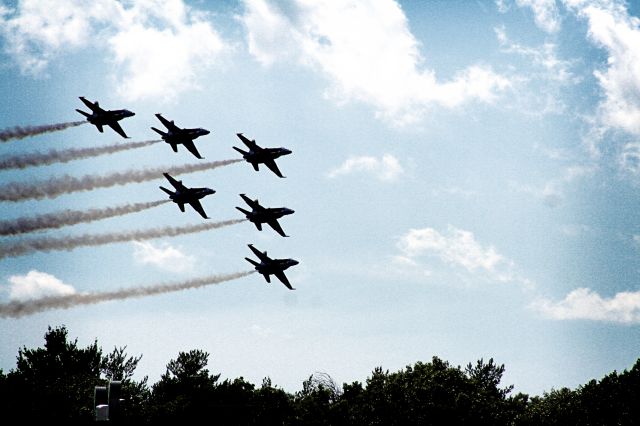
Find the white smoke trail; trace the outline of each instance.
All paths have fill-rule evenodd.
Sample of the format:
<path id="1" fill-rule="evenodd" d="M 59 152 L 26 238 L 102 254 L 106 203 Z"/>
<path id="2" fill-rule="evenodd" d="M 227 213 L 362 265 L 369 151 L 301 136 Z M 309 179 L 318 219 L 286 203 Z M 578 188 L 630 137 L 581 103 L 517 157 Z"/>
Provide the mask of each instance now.
<path id="1" fill-rule="evenodd" d="M 218 168 L 242 161 L 244 159 L 233 159 L 220 161 L 204 162 L 168 167 L 162 167 L 139 170 L 130 170 L 102 176 L 96 175 L 86 175 L 79 178 L 67 175 L 60 177 L 54 177 L 47 180 L 29 184 L 18 182 L 13 182 L 0 187 L 0 201 L 9 201 L 16 202 L 31 199 L 54 198 L 62 194 L 103 188 L 131 183 L 138 183 L 155 179 L 162 177 L 163 171 L 172 174 L 190 173 Z"/>
<path id="2" fill-rule="evenodd" d="M 18 126 L 11 128 L 0 130 L 0 142 L 5 142 L 16 139 L 20 139 L 40 134 L 63 130 L 72 127 L 78 126 L 87 123 L 87 121 L 76 121 L 72 122 L 69 122 L 37 126 L 23 126 L 25 127 Z"/>
<path id="3" fill-rule="evenodd" d="M 247 271 L 225 275 L 216 275 L 198 278 L 176 283 L 166 283 L 143 287 L 137 287 L 107 292 L 88 293 L 46 297 L 27 301 L 14 301 L 0 305 L 0 318 L 17 318 L 52 309 L 67 309 L 81 305 L 94 304 L 102 302 L 149 296 L 159 294 L 203 287 L 241 278 L 249 275 L 256 271 Z"/>
<path id="4" fill-rule="evenodd" d="M 75 148 L 59 151 L 54 149 L 44 153 L 36 153 L 17 155 L 0 159 L 0 170 L 17 169 L 23 169 L 29 167 L 47 165 L 55 163 L 65 163 L 70 161 L 114 153 L 148 146 L 163 141 L 161 140 L 150 140 L 146 141 L 125 143 L 118 143 L 101 147 L 79 148 Z"/>
<path id="5" fill-rule="evenodd" d="M 78 247 L 96 246 L 136 240 L 146 240 L 164 237 L 170 237 L 204 231 L 232 225 L 245 221 L 247 219 L 234 219 L 220 222 L 211 222 L 195 225 L 191 225 L 180 227 L 166 227 L 137 231 L 129 231 L 116 233 L 94 234 L 85 234 L 77 236 L 57 237 L 46 237 L 26 239 L 11 243 L 0 245 L 0 259 L 8 257 L 14 257 L 35 252 L 44 252 L 65 250 L 68 251 Z"/>
<path id="6" fill-rule="evenodd" d="M 92 209 L 85 211 L 66 210 L 58 212 L 29 217 L 23 217 L 12 220 L 8 220 L 0 221 L 0 236 L 17 235 L 47 229 L 57 229 L 62 227 L 104 219 L 123 215 L 133 213 L 152 208 L 171 201 L 172 200 L 160 200 L 158 201 L 137 203 L 99 209 Z"/>

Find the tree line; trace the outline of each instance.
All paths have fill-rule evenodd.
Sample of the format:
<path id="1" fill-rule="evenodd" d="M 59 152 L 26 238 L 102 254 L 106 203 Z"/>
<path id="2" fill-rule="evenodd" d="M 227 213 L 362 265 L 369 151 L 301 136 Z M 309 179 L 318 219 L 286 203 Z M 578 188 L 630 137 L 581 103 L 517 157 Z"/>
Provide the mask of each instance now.
<path id="1" fill-rule="evenodd" d="M 0 370 L 0 412 L 4 419 L 52 422 L 56 420 L 86 423 L 94 422 L 94 387 L 116 379 L 122 382 L 122 423 L 137 424 L 176 421 L 229 425 L 580 425 L 640 425 L 640 358 L 630 370 L 619 373 L 615 371 L 598 380 L 592 380 L 574 389 L 553 389 L 538 396 L 512 392 L 514 386 L 501 386 L 505 366 L 481 359 L 462 368 L 435 356 L 428 362 L 418 362 L 394 373 L 376 367 L 364 383 L 358 381 L 339 385 L 327 374 L 317 373 L 304 380 L 300 391 L 291 394 L 274 385 L 267 376 L 258 387 L 242 378 L 220 380 L 220 374 L 213 374 L 207 369 L 209 354 L 201 350 L 181 352 L 167 364 L 166 370 L 157 383 L 149 384 L 147 376 L 138 381 L 132 377 L 142 356 L 127 355 L 125 347 L 116 347 L 106 354 L 96 341 L 84 348 L 78 347 L 77 340 L 70 340 L 65 325 L 47 329 L 44 347 L 35 349 L 19 348 L 15 368 L 6 373 Z"/>

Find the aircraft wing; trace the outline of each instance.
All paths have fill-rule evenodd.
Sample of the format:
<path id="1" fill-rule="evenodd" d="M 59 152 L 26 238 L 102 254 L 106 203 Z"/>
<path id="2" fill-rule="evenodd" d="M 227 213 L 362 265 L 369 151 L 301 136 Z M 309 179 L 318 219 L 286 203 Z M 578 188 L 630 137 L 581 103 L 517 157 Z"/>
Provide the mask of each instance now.
<path id="1" fill-rule="evenodd" d="M 240 139 L 248 148 L 252 149 L 256 149 L 257 147 L 255 141 L 250 140 L 247 138 L 241 133 L 237 133 L 237 135 Z"/>
<path id="2" fill-rule="evenodd" d="M 272 172 L 274 172 L 278 177 L 283 178 L 285 177 L 282 175 L 275 162 L 275 160 L 271 159 L 269 159 L 263 162 Z"/>
<path id="3" fill-rule="evenodd" d="M 89 108 L 95 113 L 96 112 L 104 112 L 104 110 L 99 106 L 97 102 L 96 103 L 92 103 L 92 102 L 88 100 L 83 97 L 79 97 L 80 100 Z"/>
<path id="4" fill-rule="evenodd" d="M 248 244 L 249 247 L 253 252 L 261 261 L 262 262 L 270 262 L 273 260 L 267 256 L 266 253 L 264 253 L 255 248 L 252 244 Z"/>
<path id="5" fill-rule="evenodd" d="M 183 144 L 188 151 L 192 153 L 195 157 L 199 159 L 203 159 L 203 158 L 197 150 L 192 140 L 187 140 L 183 142 Z"/>
<path id="6" fill-rule="evenodd" d="M 173 122 L 166 119 L 160 114 L 155 114 L 156 116 L 167 129 L 173 132 L 179 131 L 180 130 Z"/>
<path id="7" fill-rule="evenodd" d="M 283 271 L 277 271 L 279 272 L 275 272 L 274 274 L 285 286 L 291 290 L 295 290 L 294 289 L 289 282 Z"/>
<path id="8" fill-rule="evenodd" d="M 277 220 L 271 220 L 267 222 L 269 226 L 270 226 L 279 234 L 284 237 L 287 237 L 283 230 L 279 224 Z"/>
<path id="9" fill-rule="evenodd" d="M 199 200 L 192 200 L 194 201 L 189 201 L 189 203 L 203 218 L 208 219 L 209 219 L 206 214 Z"/>
<path id="10" fill-rule="evenodd" d="M 123 137 L 125 138 L 129 138 L 121 127 L 117 121 L 113 121 L 113 122 L 108 124 L 111 128 Z"/>
<path id="11" fill-rule="evenodd" d="M 264 206 L 263 208 L 257 201 L 252 200 L 244 194 L 240 194 L 240 195 L 243 199 L 252 209 L 261 211 L 264 210 Z"/>
<path id="12" fill-rule="evenodd" d="M 179 181 L 175 179 L 167 173 L 163 173 L 163 174 L 175 189 L 179 191 L 183 191 L 187 188 Z"/>

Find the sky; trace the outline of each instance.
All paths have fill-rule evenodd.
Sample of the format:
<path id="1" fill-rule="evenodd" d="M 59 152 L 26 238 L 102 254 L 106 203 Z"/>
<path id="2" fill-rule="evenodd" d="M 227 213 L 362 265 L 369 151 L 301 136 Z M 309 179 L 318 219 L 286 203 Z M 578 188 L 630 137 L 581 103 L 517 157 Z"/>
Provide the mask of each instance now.
<path id="1" fill-rule="evenodd" d="M 97 341 L 105 352 L 124 345 L 129 355 L 142 355 L 135 377 L 155 383 L 178 352 L 200 349 L 210 353 L 208 369 L 227 378 L 243 377 L 259 386 L 265 376 L 292 393 L 314 372 L 326 372 L 338 383 L 364 381 L 377 365 L 392 372 L 437 355 L 455 366 L 490 358 L 507 367 L 502 384 L 533 395 L 579 384 L 631 367 L 640 355 L 640 229 L 638 225 L 640 170 L 640 3 L 605 0 L 392 1 L 241 0 L 208 2 L 175 0 L 95 1 L 0 1 L 0 129 L 82 121 L 80 95 L 108 109 L 129 109 L 136 114 L 119 122 L 131 138 L 127 141 L 108 128 L 101 134 L 90 124 L 0 143 L 0 158 L 155 140 L 156 112 L 184 127 L 204 127 L 212 132 L 195 141 L 205 160 L 198 160 L 180 146 L 176 154 L 163 142 L 110 154 L 34 167 L 1 170 L 0 194 L 19 184 L 44 185 L 66 175 L 81 178 L 237 159 L 238 131 L 265 147 L 286 147 L 294 152 L 276 161 L 285 178 L 242 162 L 178 176 L 187 186 L 210 187 L 217 192 L 201 201 L 212 223 L 240 219 L 241 192 L 269 207 L 289 207 L 296 212 L 279 220 L 289 239 L 245 222 L 185 235 L 50 251 L 29 251 L 0 258 L 0 304 L 35 301 L 43 297 L 103 293 L 251 271 L 249 243 L 277 258 L 293 258 L 301 262 L 286 272 L 296 292 L 252 274 L 205 287 L 0 318 L 0 368 L 6 372 L 14 368 L 19 347 L 42 347 L 47 326 L 65 326 L 82 347 Z M 6 225 L 43 214 L 106 208 L 167 199 L 158 186 L 167 184 L 160 172 L 154 180 L 17 201 L 0 201 L 0 216 Z M 183 213 L 171 202 L 133 213 L 49 230 L 0 237 L 3 250 L 32 239 L 135 232 L 167 227 L 200 225 L 204 221 L 192 208 Z"/>

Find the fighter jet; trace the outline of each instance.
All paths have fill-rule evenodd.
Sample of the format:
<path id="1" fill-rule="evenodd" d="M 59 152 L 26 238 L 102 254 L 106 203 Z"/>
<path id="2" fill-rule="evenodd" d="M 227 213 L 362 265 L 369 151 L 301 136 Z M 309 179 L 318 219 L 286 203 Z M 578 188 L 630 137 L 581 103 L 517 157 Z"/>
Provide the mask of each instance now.
<path id="1" fill-rule="evenodd" d="M 78 98 L 93 112 L 90 114 L 78 109 L 75 110 L 86 117 L 88 122 L 96 126 L 98 130 L 102 133 L 105 125 L 110 127 L 124 138 L 129 138 L 125 133 L 119 124 L 118 121 L 124 118 L 130 117 L 135 115 L 134 113 L 126 109 L 116 110 L 105 110 L 100 107 L 98 102 L 93 103 L 82 96 Z"/>
<path id="2" fill-rule="evenodd" d="M 252 209 L 252 211 L 248 211 L 237 206 L 236 209 L 245 214 L 246 218 L 253 223 L 254 223 L 258 230 L 262 231 L 262 224 L 265 223 L 271 227 L 279 234 L 284 237 L 288 237 L 284 232 L 277 220 L 278 219 L 285 215 L 293 214 L 295 212 L 287 207 L 271 208 L 266 208 L 260 205 L 257 199 L 256 200 L 252 200 L 244 194 L 239 194 L 243 199 Z"/>
<path id="3" fill-rule="evenodd" d="M 250 140 L 241 133 L 237 133 L 237 135 L 245 145 L 249 148 L 248 152 L 240 149 L 234 146 L 234 149 L 243 155 L 243 157 L 247 162 L 251 163 L 257 172 L 259 169 L 259 164 L 262 163 L 278 176 L 281 178 L 285 177 L 281 173 L 274 160 L 281 156 L 290 154 L 293 152 L 285 148 L 263 148 L 258 146 L 254 140 Z"/>
<path id="4" fill-rule="evenodd" d="M 177 145 L 181 144 L 194 155 L 197 159 L 204 159 L 197 150 L 193 142 L 197 138 L 208 134 L 211 132 L 202 128 L 180 128 L 175 125 L 173 120 L 170 121 L 166 119 L 159 113 L 156 116 L 168 130 L 166 133 L 152 126 L 151 129 L 160 134 L 163 140 L 171 146 L 174 152 L 177 152 Z"/>
<path id="5" fill-rule="evenodd" d="M 182 181 L 178 181 L 172 177 L 167 173 L 163 173 L 163 174 L 175 189 L 175 192 L 161 186 L 160 189 L 167 193 L 172 201 L 177 204 L 182 212 L 186 211 L 184 205 L 187 203 L 191 205 L 204 219 L 209 219 L 203 209 L 199 201 L 202 198 L 208 195 L 216 193 L 216 191 L 209 188 L 189 188 L 183 185 Z"/>
<path id="6" fill-rule="evenodd" d="M 256 271 L 263 275 L 266 281 L 270 284 L 270 275 L 275 275 L 285 286 L 291 290 L 295 290 L 290 284 L 283 271 L 290 267 L 297 265 L 299 262 L 293 259 L 272 259 L 267 256 L 267 252 L 261 252 L 250 244 L 247 245 L 260 260 L 260 263 L 257 262 L 249 258 L 244 258 L 254 266 Z"/>

